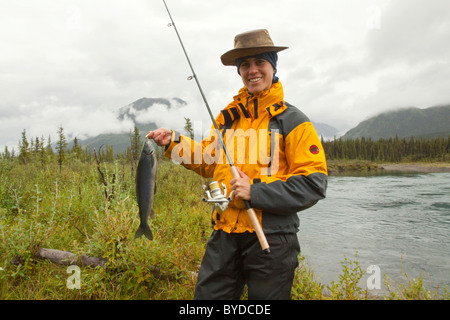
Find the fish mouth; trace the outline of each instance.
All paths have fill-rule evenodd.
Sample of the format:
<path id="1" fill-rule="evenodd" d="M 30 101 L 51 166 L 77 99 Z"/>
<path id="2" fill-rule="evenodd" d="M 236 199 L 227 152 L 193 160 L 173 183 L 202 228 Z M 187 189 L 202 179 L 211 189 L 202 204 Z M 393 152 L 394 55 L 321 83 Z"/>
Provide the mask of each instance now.
<path id="1" fill-rule="evenodd" d="M 145 152 L 145 154 L 149 156 L 153 154 L 154 152 L 154 150 L 152 150 L 148 153 Z"/>

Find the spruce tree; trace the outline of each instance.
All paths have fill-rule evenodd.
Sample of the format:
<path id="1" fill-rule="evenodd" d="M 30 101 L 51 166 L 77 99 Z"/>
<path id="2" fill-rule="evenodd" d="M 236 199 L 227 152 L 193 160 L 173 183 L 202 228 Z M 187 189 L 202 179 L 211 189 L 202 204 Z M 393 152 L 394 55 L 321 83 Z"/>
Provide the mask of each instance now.
<path id="1" fill-rule="evenodd" d="M 62 126 L 61 125 L 58 129 L 58 136 L 59 140 L 57 141 L 56 148 L 58 157 L 58 161 L 60 169 L 60 173 L 61 173 L 62 167 L 62 163 L 63 163 L 65 159 L 65 155 L 67 147 L 67 143 L 63 130 Z"/>
<path id="2" fill-rule="evenodd" d="M 71 151 L 71 153 L 75 159 L 81 159 L 82 149 L 78 141 L 77 137 L 75 137 L 73 141 L 73 145 Z"/>
<path id="3" fill-rule="evenodd" d="M 131 157 L 131 161 L 133 162 L 137 160 L 140 154 L 141 148 L 141 142 L 139 130 L 135 124 L 133 134 L 130 133 L 131 151 L 130 149 Z"/>
<path id="4" fill-rule="evenodd" d="M 22 163 L 26 165 L 28 162 L 30 158 L 29 145 L 26 135 L 26 130 L 24 129 L 22 133 L 22 138 L 20 142 L 19 140 L 19 158 Z"/>
<path id="5" fill-rule="evenodd" d="M 186 125 L 185 123 L 184 129 L 189 137 L 193 140 L 194 138 L 194 133 L 191 120 L 188 118 L 184 117 L 185 121 Z"/>

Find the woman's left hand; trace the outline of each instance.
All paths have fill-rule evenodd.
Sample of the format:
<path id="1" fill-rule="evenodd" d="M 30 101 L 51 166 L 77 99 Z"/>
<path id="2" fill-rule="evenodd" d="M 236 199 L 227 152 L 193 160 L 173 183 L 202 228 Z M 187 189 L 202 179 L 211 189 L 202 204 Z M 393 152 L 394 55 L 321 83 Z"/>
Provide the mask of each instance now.
<path id="1" fill-rule="evenodd" d="M 236 167 L 238 174 L 239 172 L 239 176 L 238 178 L 234 178 L 230 181 L 231 189 L 236 197 L 241 199 L 244 200 L 251 200 L 251 181 L 249 177 L 237 167 Z"/>

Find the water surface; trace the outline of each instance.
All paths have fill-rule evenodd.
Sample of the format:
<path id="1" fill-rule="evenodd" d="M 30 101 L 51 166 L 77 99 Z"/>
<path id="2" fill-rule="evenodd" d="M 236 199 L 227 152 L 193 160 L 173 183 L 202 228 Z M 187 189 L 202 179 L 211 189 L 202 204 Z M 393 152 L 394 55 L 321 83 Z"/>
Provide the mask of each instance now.
<path id="1" fill-rule="evenodd" d="M 359 263 L 364 270 L 371 265 L 376 265 L 380 268 L 383 284 L 385 273 L 392 283 L 406 283 L 405 271 L 410 279 L 423 275 L 424 283 L 428 288 L 434 290 L 437 284 L 450 287 L 450 173 L 429 173 L 425 174 L 403 173 L 372 176 L 350 176 L 330 177 L 326 198 L 311 208 L 299 213 L 301 223 L 299 236 L 302 252 L 321 284 L 339 280 L 338 275 L 342 273 L 341 261 L 346 257 L 354 261 L 356 251 Z M 369 275 L 368 273 L 361 283 L 363 288 Z M 374 293 L 385 293 L 384 288 Z"/>

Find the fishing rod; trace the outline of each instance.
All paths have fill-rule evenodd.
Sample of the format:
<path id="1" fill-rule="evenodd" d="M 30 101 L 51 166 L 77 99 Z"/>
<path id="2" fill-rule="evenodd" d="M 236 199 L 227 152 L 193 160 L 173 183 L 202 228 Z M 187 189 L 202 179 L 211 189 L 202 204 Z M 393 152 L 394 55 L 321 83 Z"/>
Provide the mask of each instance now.
<path id="1" fill-rule="evenodd" d="M 188 79 L 195 79 L 197 85 L 202 97 L 217 134 L 219 141 L 224 151 L 229 164 L 230 164 L 230 168 L 233 178 L 239 178 L 240 176 L 236 168 L 233 163 L 222 137 L 221 133 L 217 125 L 199 81 L 197 76 L 194 70 L 183 43 L 165 0 L 163 0 L 165 6 L 171 21 L 168 26 L 173 26 L 175 30 L 177 36 L 187 60 L 191 70 L 192 74 Z M 266 254 L 270 253 L 270 248 L 264 233 L 255 213 L 248 200 L 244 200 L 245 205 L 250 219 L 259 241 L 263 250 Z"/>

